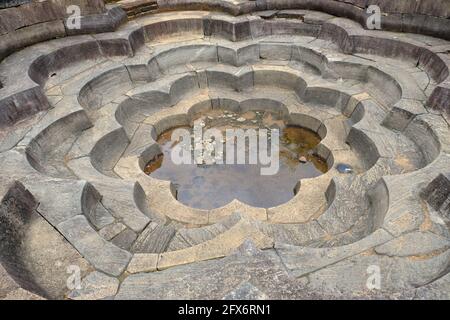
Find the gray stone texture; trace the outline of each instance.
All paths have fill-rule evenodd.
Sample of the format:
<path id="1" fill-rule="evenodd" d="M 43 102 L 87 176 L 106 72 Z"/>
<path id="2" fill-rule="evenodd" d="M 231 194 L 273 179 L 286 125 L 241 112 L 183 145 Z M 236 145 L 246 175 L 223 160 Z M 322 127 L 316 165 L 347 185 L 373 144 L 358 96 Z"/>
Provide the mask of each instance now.
<path id="1" fill-rule="evenodd" d="M 72 300 L 99 300 L 112 297 L 116 294 L 119 286 L 119 280 L 115 278 L 111 277 L 99 272 L 95 271 L 86 276 L 83 280 L 81 284 L 81 288 L 74 290 L 68 294 L 68 298 Z"/>
<path id="2" fill-rule="evenodd" d="M 255 248 L 251 242 L 246 242 L 233 254 L 226 258 L 220 260 L 208 261 L 169 269 L 161 272 L 131 275 L 123 282 L 116 298 L 120 300 L 135 299 L 180 299 L 185 296 L 194 299 L 208 297 L 208 299 L 219 299 L 241 295 L 251 299 L 263 297 L 275 299 L 292 298 L 300 296 L 311 297 L 308 293 L 303 291 L 304 283 L 291 278 L 280 262 L 279 258 L 272 251 L 262 252 Z M 186 283 L 191 284 L 186 287 Z"/>
<path id="3" fill-rule="evenodd" d="M 117 6 L 104 6 L 102 1 L 77 1 L 83 9 L 81 30 L 69 30 L 63 6 L 65 1 L 32 2 L 0 11 L 0 225 L 0 298 L 141 299 L 240 299 L 369 298 L 448 299 L 450 189 L 449 182 L 450 145 L 448 121 L 449 87 L 448 1 L 376 1 L 385 12 L 382 31 L 364 30 L 365 6 L 373 1 L 303 0 L 226 1 L 163 0 L 124 5 L 134 20 L 125 24 L 125 12 Z M 246 112 L 256 105 L 262 109 L 278 111 L 290 123 L 314 130 L 323 140 L 314 151 L 329 164 L 329 171 L 314 179 L 304 179 L 296 184 L 292 199 L 276 208 L 255 208 L 236 201 L 215 210 L 197 210 L 177 202 L 173 184 L 146 176 L 141 170 L 158 152 L 157 135 L 174 127 L 187 124 L 200 112 L 214 108 Z M 67 267 L 80 267 L 83 288 L 67 292 Z M 381 289 L 374 291 L 367 286 L 368 268 L 375 266 L 381 271 Z M 155 12 L 159 9 L 199 10 L 162 13 L 140 17 L 144 12 Z M 353 171 L 343 173 L 335 168 L 340 163 L 348 164 Z"/>

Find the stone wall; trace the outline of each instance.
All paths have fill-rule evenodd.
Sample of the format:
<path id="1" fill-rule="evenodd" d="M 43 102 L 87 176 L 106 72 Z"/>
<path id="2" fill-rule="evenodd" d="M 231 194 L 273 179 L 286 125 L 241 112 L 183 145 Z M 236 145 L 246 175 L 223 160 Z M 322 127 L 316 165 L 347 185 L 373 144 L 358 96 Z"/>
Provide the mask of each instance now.
<path id="1" fill-rule="evenodd" d="M 102 0 L 75 0 L 77 1 L 65 0 L 60 1 L 54 0 L 49 0 L 44 2 L 29 2 L 18 6 L 5 9 L 0 11 L 0 35 L 2 35 L 26 27 L 32 26 L 41 23 L 58 20 L 62 20 L 68 16 L 67 11 L 67 7 L 72 4 L 80 6 L 82 16 L 88 15 L 105 13 L 106 11 L 104 4 Z"/>
<path id="2" fill-rule="evenodd" d="M 425 34 L 450 40 L 450 0 L 444 0 L 258 0 L 254 1 L 244 0 L 239 1 L 221 0 L 157 0 L 159 11 L 183 9 L 188 10 L 215 10 L 224 11 L 234 15 L 238 15 L 263 10 L 304 9 L 321 11 L 335 16 L 348 18 L 358 22 L 365 27 L 367 17 L 366 8 L 372 4 L 379 5 L 383 14 L 382 23 L 382 29 L 386 31 L 392 31 Z M 118 1 L 129 4 L 132 0 Z M 140 0 L 135 2 L 144 2 Z"/>
<path id="3" fill-rule="evenodd" d="M 0 9 L 8 8 L 17 6 L 23 4 L 28 3 L 33 1 L 31 0 L 3 0 L 0 4 Z"/>
<path id="4" fill-rule="evenodd" d="M 190 4 L 202 5 L 207 6 L 226 7 L 230 8 L 234 6 L 241 7 L 252 7 L 247 4 L 252 4 L 262 8 L 266 5 L 273 7 L 278 7 L 286 9 L 289 7 L 294 8 L 305 7 L 328 7 L 331 11 L 338 4 L 356 7 L 362 9 L 374 4 L 379 6 L 384 14 L 417 14 L 438 17 L 446 18 L 450 17 L 450 0 L 242 0 L 238 1 L 234 0 L 157 0 L 163 7 Z M 123 0 L 115 2 L 123 3 L 140 2 L 152 2 L 152 0 Z"/>
<path id="5" fill-rule="evenodd" d="M 49 0 L 41 2 L 33 1 L 16 6 L 0 10 L 0 59 L 24 47 L 40 42 L 69 35 L 114 31 L 118 25 L 126 19 L 125 14 L 120 8 L 116 7 L 107 8 L 102 0 Z M 66 8 L 71 5 L 76 5 L 80 7 L 81 11 L 81 29 L 73 30 L 67 27 L 67 18 L 69 15 Z M 4 5 L 11 5 L 18 2 L 10 1 Z"/>
<path id="6" fill-rule="evenodd" d="M 450 0 L 333 0 L 354 5 L 361 8 L 365 8 L 369 5 L 375 4 L 379 6 L 384 13 L 389 14 L 419 14 L 431 16 L 447 18 L 450 17 Z"/>
<path id="7" fill-rule="evenodd" d="M 28 190 L 27 191 L 21 183 L 14 182 L 10 187 L 8 191 L 1 200 L 0 205 L 0 266 L 5 269 L 13 280 L 21 287 L 29 291 L 39 294 L 43 293 L 37 284 L 33 280 L 24 263 L 19 252 L 20 243 L 26 232 L 26 226 L 35 216 L 35 209 L 38 203 Z"/>

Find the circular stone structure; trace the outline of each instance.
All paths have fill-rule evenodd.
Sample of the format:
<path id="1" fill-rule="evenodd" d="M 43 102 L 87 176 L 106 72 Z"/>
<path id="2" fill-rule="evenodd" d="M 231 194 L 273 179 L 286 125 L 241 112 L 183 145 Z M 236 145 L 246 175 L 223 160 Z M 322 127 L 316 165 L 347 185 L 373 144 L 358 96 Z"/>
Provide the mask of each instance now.
<path id="1" fill-rule="evenodd" d="M 46 6 L 60 6 L 61 2 L 46 1 L 0 10 L 1 17 L 31 10 L 48 25 L 44 29 L 23 18 L 25 26 L 5 31 L 0 23 L 0 223 L 0 299 L 333 299 L 337 298 L 450 299 L 450 47 L 450 5 L 443 0 L 440 10 L 423 0 L 420 7 L 393 8 L 383 1 L 376 1 L 386 13 L 381 30 L 365 30 L 366 11 L 354 1 L 263 1 L 225 0 L 125 1 L 112 6 L 96 0 L 83 9 L 80 29 L 71 29 L 65 16 L 44 17 Z M 310 176 L 272 177 L 259 185 L 244 169 L 239 191 L 218 200 L 219 185 L 232 189 L 240 181 L 223 173 L 212 177 L 204 194 L 196 190 L 195 201 L 181 201 L 178 181 L 199 177 L 192 169 L 169 170 L 159 176 L 148 166 L 164 152 L 160 137 L 178 127 L 191 127 L 196 119 L 229 114 L 245 127 L 260 114 L 268 123 L 303 129 L 318 138 L 310 154 L 295 153 L 303 162 L 322 161 L 324 169 Z M 280 189 L 292 190 L 287 198 L 258 205 L 245 198 L 245 186 L 253 200 Z M 82 286 L 74 289 L 67 286 L 67 273 L 79 274 Z M 380 281 L 370 282 L 375 271 Z M 214 179 L 222 180 L 214 190 Z"/>

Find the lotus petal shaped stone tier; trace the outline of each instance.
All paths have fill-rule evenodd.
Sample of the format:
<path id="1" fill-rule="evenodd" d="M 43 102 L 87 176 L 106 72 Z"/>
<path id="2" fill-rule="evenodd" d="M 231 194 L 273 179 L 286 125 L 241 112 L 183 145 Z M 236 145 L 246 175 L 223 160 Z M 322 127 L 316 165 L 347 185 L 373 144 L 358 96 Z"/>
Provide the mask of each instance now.
<path id="1" fill-rule="evenodd" d="M 297 8 L 282 1 L 239 1 L 177 1 L 150 1 L 151 14 L 138 16 L 131 0 L 122 4 L 132 18 L 123 22 L 125 13 L 115 5 L 102 14 L 112 26 L 110 30 L 96 30 L 91 18 L 89 34 L 69 34 L 56 40 L 43 39 L 30 46 L 8 52 L 0 64 L 0 298 L 103 299 L 183 299 L 424 298 L 450 298 L 450 116 L 450 32 L 438 37 L 417 34 L 367 30 L 345 15 L 333 15 L 335 5 Z M 254 207 L 236 199 L 216 209 L 206 210 L 190 207 L 177 200 L 174 183 L 144 174 L 146 164 L 161 152 L 156 138 L 169 129 L 190 125 L 197 115 L 213 110 L 246 112 L 254 108 L 281 113 L 289 124 L 313 130 L 322 140 L 316 151 L 330 169 L 319 177 L 299 180 L 291 200 L 272 208 Z M 67 272 L 71 267 L 82 272 L 82 289 L 69 290 L 66 286 Z M 366 283 L 374 266 L 380 270 L 382 288 L 373 291 Z M 341 162 L 356 167 L 355 172 L 343 173 L 336 169 Z"/>

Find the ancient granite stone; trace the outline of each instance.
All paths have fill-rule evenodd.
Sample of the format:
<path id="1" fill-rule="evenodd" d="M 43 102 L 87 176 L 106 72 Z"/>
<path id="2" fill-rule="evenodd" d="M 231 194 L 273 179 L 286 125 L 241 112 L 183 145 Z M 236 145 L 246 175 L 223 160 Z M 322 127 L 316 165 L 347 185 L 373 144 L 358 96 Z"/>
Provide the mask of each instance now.
<path id="1" fill-rule="evenodd" d="M 93 266 L 106 273 L 116 276 L 120 275 L 124 270 L 131 258 L 131 254 L 130 253 L 119 248 L 100 237 L 88 223 L 85 217 L 81 216 L 76 216 L 62 223 L 57 227 L 68 240 Z"/>
<path id="2" fill-rule="evenodd" d="M 86 276 L 81 283 L 81 288 L 74 290 L 68 294 L 68 298 L 74 300 L 98 300 L 114 296 L 118 290 L 119 284 L 119 280 L 115 278 L 111 277 L 99 272 L 95 271 Z"/>

